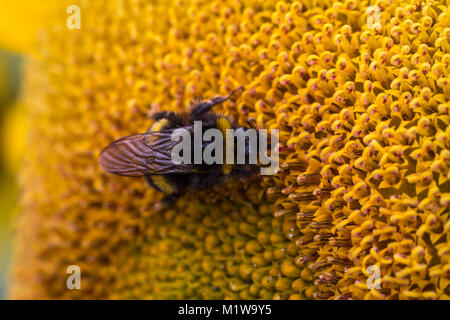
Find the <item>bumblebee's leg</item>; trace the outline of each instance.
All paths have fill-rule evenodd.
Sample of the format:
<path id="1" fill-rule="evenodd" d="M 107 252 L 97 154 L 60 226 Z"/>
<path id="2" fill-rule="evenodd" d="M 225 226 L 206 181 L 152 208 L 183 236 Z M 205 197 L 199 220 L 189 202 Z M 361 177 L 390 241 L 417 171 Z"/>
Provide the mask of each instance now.
<path id="1" fill-rule="evenodd" d="M 256 129 L 256 122 L 257 122 L 255 118 L 252 117 L 252 118 L 247 119 L 246 121 L 250 128 L 255 129 Z"/>
<path id="2" fill-rule="evenodd" d="M 256 166 L 246 167 L 238 165 L 236 166 L 235 167 L 235 172 L 237 177 L 248 178 L 249 178 L 255 175 L 257 172 L 258 167 L 255 165 Z"/>
<path id="3" fill-rule="evenodd" d="M 222 96 L 216 97 L 206 101 L 203 101 L 194 106 L 191 112 L 191 120 L 195 119 L 199 116 L 211 110 L 213 106 L 224 102 L 231 98 L 232 95 L 238 90 L 242 89 L 243 87 L 241 86 L 237 88 L 236 88 L 230 92 L 231 93 L 227 96 Z"/>
<path id="4" fill-rule="evenodd" d="M 162 204 L 166 206 L 173 206 L 175 204 L 176 200 L 177 200 L 182 196 L 179 194 L 172 194 L 170 195 L 166 195 L 161 201 Z"/>
<path id="5" fill-rule="evenodd" d="M 176 204 L 176 200 L 181 197 L 181 194 L 174 194 L 170 195 L 166 195 L 162 200 L 155 203 L 153 207 L 153 208 L 157 210 L 161 210 L 167 208 L 172 208 Z"/>

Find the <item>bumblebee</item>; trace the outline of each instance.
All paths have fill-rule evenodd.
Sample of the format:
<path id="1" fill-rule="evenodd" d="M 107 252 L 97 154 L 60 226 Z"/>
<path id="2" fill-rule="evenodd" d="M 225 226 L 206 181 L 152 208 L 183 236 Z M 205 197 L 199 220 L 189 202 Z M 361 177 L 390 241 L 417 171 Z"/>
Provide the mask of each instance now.
<path id="1" fill-rule="evenodd" d="M 193 143 L 193 129 L 194 121 L 201 121 L 203 131 L 211 128 L 219 129 L 224 138 L 227 129 L 242 130 L 247 131 L 249 127 L 239 127 L 227 117 L 211 111 L 213 107 L 230 99 L 234 93 L 243 87 L 235 88 L 228 96 L 221 96 L 195 103 L 189 112 L 177 113 L 165 111 L 153 115 L 154 123 L 146 133 L 132 135 L 116 140 L 102 150 L 99 160 L 99 164 L 104 171 L 122 176 L 137 177 L 145 177 L 149 186 L 165 194 L 164 202 L 170 202 L 191 191 L 209 189 L 216 185 L 220 185 L 234 178 L 247 178 L 256 174 L 257 164 L 251 164 L 246 160 L 244 164 L 207 164 L 203 161 L 199 164 L 174 163 L 171 159 L 171 153 L 173 148 L 178 142 L 172 141 L 171 136 L 175 129 L 182 128 L 189 130 L 191 142 Z M 202 149 L 206 148 L 210 142 L 202 142 Z M 248 155 L 247 146 L 244 154 Z M 251 126 L 250 121 L 246 122 Z"/>

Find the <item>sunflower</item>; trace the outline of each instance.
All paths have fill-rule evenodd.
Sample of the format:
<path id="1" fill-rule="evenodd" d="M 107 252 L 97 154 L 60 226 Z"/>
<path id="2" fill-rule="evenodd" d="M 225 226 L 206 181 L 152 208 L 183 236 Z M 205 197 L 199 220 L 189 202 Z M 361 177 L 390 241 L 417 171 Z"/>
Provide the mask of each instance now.
<path id="1" fill-rule="evenodd" d="M 180 1 L 98 1 L 80 1 L 81 30 L 66 29 L 67 15 L 60 14 L 40 37 L 40 54 L 28 61 L 22 101 L 29 106 L 30 122 L 26 160 L 21 171 L 22 210 L 16 221 L 17 232 L 11 298 L 180 299 L 450 299 L 449 173 L 450 161 L 450 25 L 448 1 L 383 0 L 371 1 L 215 1 L 190 0 Z M 243 126 L 247 118 L 255 118 L 258 129 L 279 129 L 281 166 L 278 174 L 230 184 L 205 193 L 186 196 L 171 207 L 161 208 L 158 204 L 161 197 L 141 180 L 116 177 L 103 173 L 96 164 L 101 149 L 115 139 L 148 130 L 150 115 L 160 110 L 185 111 L 193 98 L 224 95 L 242 84 L 245 89 L 239 98 L 217 108 Z M 77 265 L 81 271 L 81 290 L 67 290 L 68 266 Z"/>

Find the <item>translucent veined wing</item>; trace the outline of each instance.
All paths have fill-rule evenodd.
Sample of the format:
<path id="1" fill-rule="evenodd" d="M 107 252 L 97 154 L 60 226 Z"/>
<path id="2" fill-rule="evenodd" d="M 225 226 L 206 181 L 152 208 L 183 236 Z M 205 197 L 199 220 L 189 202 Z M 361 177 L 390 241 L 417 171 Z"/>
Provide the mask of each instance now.
<path id="1" fill-rule="evenodd" d="M 101 151 L 99 162 L 100 166 L 107 172 L 119 175 L 135 177 L 149 175 L 157 175 L 175 173 L 189 173 L 195 171 L 193 165 L 185 164 L 174 164 L 171 159 L 171 151 L 178 141 L 171 141 L 171 134 L 174 130 L 164 130 L 128 136 L 115 141 Z"/>

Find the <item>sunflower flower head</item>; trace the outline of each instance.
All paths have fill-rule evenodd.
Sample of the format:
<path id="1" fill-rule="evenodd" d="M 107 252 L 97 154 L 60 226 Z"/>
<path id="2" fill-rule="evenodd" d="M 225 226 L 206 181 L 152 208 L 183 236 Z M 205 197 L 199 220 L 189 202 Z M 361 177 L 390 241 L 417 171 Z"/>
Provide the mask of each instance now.
<path id="1" fill-rule="evenodd" d="M 82 30 L 67 30 L 62 19 L 42 36 L 42 54 L 27 64 L 27 83 L 22 97 L 30 107 L 31 121 L 26 162 L 22 170 L 22 214 L 18 217 L 12 298 L 96 298 L 305 299 L 450 299 L 449 223 L 450 133 L 449 129 L 450 67 L 448 3 L 403 0 L 377 1 L 380 23 L 373 28 L 367 22 L 366 1 L 251 1 L 164 1 L 158 4 L 141 1 L 81 1 Z M 280 129 L 280 170 L 276 175 L 262 177 L 243 183 L 232 183 L 211 192 L 188 196 L 169 208 L 158 207 L 159 195 L 141 182 L 103 174 L 96 163 L 100 150 L 112 140 L 149 129 L 149 115 L 160 110 L 185 111 L 193 98 L 224 95 L 242 84 L 246 88 L 240 97 L 217 108 L 244 126 L 246 118 L 255 118 L 257 129 Z M 78 265 L 82 272 L 82 290 L 67 290 L 67 266 Z M 367 282 L 376 267 L 381 277 L 370 287 Z"/>

